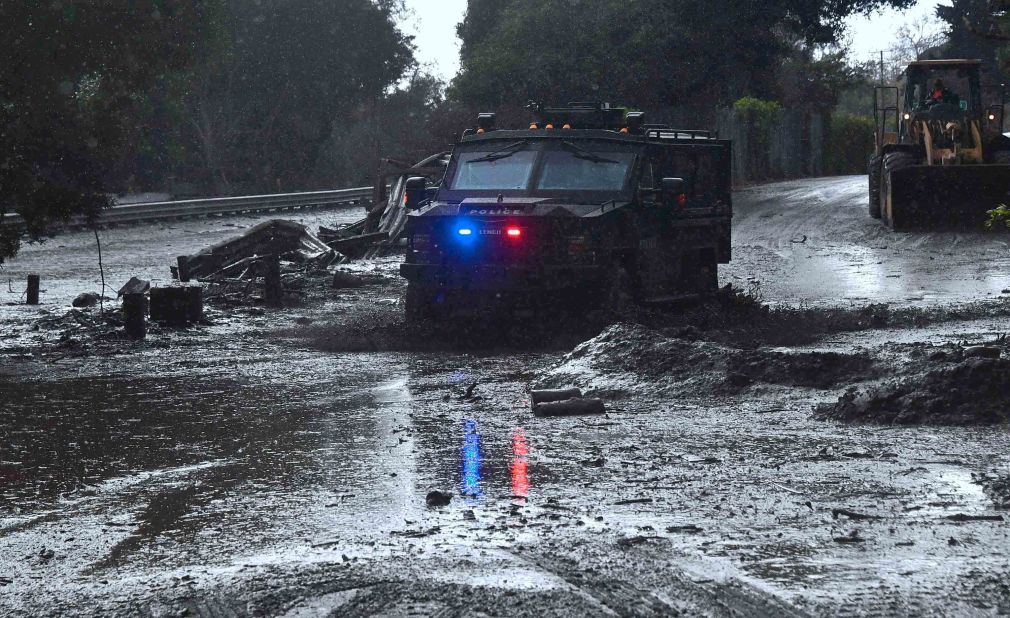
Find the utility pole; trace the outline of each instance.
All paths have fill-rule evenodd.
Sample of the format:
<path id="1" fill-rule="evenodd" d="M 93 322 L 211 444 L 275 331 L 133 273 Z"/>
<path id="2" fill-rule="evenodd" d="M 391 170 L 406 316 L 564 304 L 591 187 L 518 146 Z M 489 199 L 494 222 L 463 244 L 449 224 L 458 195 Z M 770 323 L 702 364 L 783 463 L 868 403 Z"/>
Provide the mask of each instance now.
<path id="1" fill-rule="evenodd" d="M 880 75 L 879 80 L 881 85 L 885 84 L 884 83 L 884 62 L 883 58 L 884 50 L 879 50 L 879 71 Z"/>

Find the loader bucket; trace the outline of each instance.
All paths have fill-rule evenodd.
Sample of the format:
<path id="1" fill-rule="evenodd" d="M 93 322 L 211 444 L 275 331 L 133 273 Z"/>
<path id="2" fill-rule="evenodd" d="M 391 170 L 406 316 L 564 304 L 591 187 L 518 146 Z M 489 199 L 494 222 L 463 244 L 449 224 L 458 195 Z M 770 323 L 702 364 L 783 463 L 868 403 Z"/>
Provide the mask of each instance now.
<path id="1" fill-rule="evenodd" d="M 883 220 L 895 230 L 981 229 L 987 217 L 986 212 L 1002 204 L 1010 204 L 1010 165 L 987 164 L 983 165 L 913 166 L 892 171 L 888 194 L 883 208 Z"/>

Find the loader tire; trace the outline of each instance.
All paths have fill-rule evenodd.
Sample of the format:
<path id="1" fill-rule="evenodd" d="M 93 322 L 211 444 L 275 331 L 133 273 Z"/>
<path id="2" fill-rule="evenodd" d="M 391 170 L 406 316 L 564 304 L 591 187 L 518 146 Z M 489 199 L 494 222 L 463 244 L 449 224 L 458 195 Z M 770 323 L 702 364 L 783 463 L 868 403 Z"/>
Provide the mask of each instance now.
<path id="1" fill-rule="evenodd" d="M 881 218 L 881 195 L 880 191 L 881 187 L 881 175 L 882 157 L 878 155 L 872 155 L 869 160 L 868 168 L 869 190 L 868 208 L 870 217 L 877 219 Z"/>
<path id="2" fill-rule="evenodd" d="M 890 192 L 891 174 L 896 171 L 919 164 L 919 159 L 915 155 L 905 152 L 892 152 L 884 155 L 882 163 L 880 189 L 880 202 L 882 206 L 881 211 L 882 217 L 889 226 L 894 227 L 893 212 L 887 212 L 883 206 L 886 199 Z"/>

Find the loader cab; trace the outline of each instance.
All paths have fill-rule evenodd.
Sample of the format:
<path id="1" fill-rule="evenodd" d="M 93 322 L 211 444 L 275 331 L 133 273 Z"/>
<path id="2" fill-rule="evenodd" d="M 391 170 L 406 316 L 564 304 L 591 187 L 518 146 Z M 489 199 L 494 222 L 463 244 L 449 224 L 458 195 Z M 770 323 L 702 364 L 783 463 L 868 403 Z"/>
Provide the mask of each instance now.
<path id="1" fill-rule="evenodd" d="M 878 87 L 877 132 L 876 156 L 883 157 L 889 152 L 904 151 L 911 157 L 922 159 L 925 165 L 945 165 L 955 163 L 983 163 L 986 159 L 986 129 L 995 122 L 983 123 L 984 112 L 980 82 L 981 60 L 918 60 L 909 64 L 904 73 L 904 80 L 900 87 Z M 879 109 L 880 93 L 893 97 L 894 107 Z M 888 114 L 894 119 L 893 132 L 888 131 Z M 1002 110 L 998 116 L 1002 122 Z"/>
<path id="2" fill-rule="evenodd" d="M 904 108 L 902 132 L 906 137 L 914 122 L 925 121 L 967 122 L 981 119 L 982 109 L 980 82 L 981 61 L 977 60 L 934 60 L 911 62 L 905 71 L 904 96 Z M 938 81 L 943 84 L 944 96 L 936 97 L 934 93 L 935 85 Z"/>

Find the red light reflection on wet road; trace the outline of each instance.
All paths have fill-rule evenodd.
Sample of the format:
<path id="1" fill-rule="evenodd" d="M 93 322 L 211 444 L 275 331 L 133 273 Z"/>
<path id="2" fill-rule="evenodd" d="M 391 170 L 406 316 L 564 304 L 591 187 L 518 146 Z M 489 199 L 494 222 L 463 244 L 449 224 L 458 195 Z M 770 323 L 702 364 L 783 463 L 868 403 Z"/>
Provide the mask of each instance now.
<path id="1" fill-rule="evenodd" d="M 511 466 L 511 474 L 512 494 L 515 496 L 527 497 L 529 490 L 528 467 L 528 458 L 529 450 L 525 434 L 523 428 L 516 428 L 512 435 L 512 442 L 513 458 Z"/>

